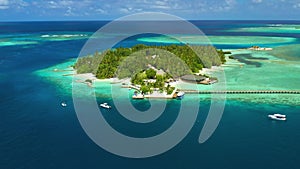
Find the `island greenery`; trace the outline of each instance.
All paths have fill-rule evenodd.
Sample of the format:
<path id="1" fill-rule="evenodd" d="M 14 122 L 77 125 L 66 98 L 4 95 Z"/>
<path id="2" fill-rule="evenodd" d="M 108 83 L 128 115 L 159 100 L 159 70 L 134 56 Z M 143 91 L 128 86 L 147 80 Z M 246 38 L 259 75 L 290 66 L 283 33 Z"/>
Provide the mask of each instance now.
<path id="1" fill-rule="evenodd" d="M 145 71 L 141 71 L 141 72 L 135 74 L 131 79 L 131 83 L 135 85 L 139 85 L 141 86 L 140 89 L 142 93 L 148 93 L 148 92 L 152 93 L 153 91 L 153 89 L 158 89 L 161 93 L 165 90 L 167 94 L 171 94 L 175 88 L 176 87 L 171 87 L 168 83 L 166 86 L 166 82 L 168 82 L 171 77 L 170 75 L 166 73 L 162 74 L 157 74 L 157 73 L 154 69 L 150 68 Z"/>
<path id="2" fill-rule="evenodd" d="M 197 73 L 203 68 L 209 68 L 212 66 L 218 66 L 225 62 L 225 55 L 222 50 L 218 50 L 212 46 L 177 45 L 159 46 L 148 46 L 141 44 L 128 48 L 121 47 L 105 51 L 101 53 L 97 52 L 92 55 L 79 58 L 74 66 L 78 73 L 94 73 L 98 79 L 101 79 L 117 77 L 120 79 L 125 78 L 130 78 L 134 79 L 138 76 L 143 76 L 139 73 L 143 72 L 149 79 L 154 78 L 154 74 L 155 70 L 149 68 L 154 68 L 157 70 L 161 70 L 167 74 L 163 78 L 172 77 L 179 77 L 186 74 Z"/>

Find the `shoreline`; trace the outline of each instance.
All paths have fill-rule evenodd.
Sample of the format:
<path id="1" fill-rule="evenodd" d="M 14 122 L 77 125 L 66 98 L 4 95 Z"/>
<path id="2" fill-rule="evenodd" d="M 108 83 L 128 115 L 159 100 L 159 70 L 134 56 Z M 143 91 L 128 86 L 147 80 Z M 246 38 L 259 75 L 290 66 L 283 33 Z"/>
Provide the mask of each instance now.
<path id="1" fill-rule="evenodd" d="M 230 49 L 222 49 L 227 51 L 228 50 L 232 52 L 232 54 L 251 54 L 255 57 L 264 57 L 269 59 L 264 61 L 256 60 L 255 61 L 263 63 L 263 66 L 257 68 L 238 61 L 234 59 L 228 59 L 226 63 L 219 67 L 212 67 L 212 69 L 204 68 L 200 73 L 213 74 L 217 74 L 221 71 L 225 70 L 226 80 L 226 86 L 227 90 L 255 90 L 259 89 L 264 90 L 299 90 L 299 88 L 293 83 L 299 79 L 293 75 L 281 73 L 283 68 L 285 71 L 294 70 L 294 66 L 299 67 L 296 62 L 287 61 L 262 52 L 257 53 L 257 52 L 248 50 Z M 42 77 L 46 77 L 46 79 L 59 86 L 61 92 L 65 93 L 67 92 L 71 94 L 72 92 L 70 83 L 82 80 L 77 82 L 84 84 L 85 80 L 89 79 L 93 81 L 93 85 L 86 84 L 81 86 L 87 86 L 95 89 L 95 91 L 100 93 L 106 89 L 105 94 L 109 94 L 111 85 L 115 84 L 119 85 L 123 83 L 129 83 L 130 79 L 121 80 L 113 78 L 111 79 L 98 79 L 92 74 L 74 74 L 75 70 L 69 68 L 74 62 L 74 60 L 68 60 L 68 61 L 37 71 L 37 74 Z M 284 94 L 280 95 L 276 94 L 267 94 L 263 95 L 259 94 L 256 95 L 252 94 L 241 94 L 237 95 L 226 95 L 227 100 L 239 100 L 245 102 L 291 105 L 297 105 L 300 101 L 300 96 L 293 94 Z M 211 94 L 188 94 L 185 99 L 191 99 L 194 97 L 198 97 L 211 100 Z M 185 87 L 193 89 L 193 83 L 189 87 L 188 82 L 178 81 L 176 85 L 183 89 Z M 197 88 L 204 91 L 210 91 L 214 84 L 212 85 L 196 85 Z M 291 85 L 282 85 L 286 79 L 289 79 Z M 128 97 L 128 89 L 120 89 L 127 93 L 126 96 L 120 95 L 120 97 Z M 260 77 L 260 72 L 264 72 L 266 76 Z M 66 70 L 64 71 L 54 71 L 54 69 L 61 70 Z M 279 78 L 286 78 L 278 81 Z M 70 76 L 62 76 L 67 74 Z M 289 100 L 289 97 L 294 98 Z M 276 71 L 280 72 L 279 75 Z"/>

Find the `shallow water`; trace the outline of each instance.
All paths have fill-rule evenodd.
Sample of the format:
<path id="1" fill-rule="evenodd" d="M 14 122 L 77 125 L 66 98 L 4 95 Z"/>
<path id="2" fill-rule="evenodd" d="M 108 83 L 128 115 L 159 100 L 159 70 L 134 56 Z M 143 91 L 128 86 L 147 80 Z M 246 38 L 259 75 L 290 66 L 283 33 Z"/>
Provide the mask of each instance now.
<path id="1" fill-rule="evenodd" d="M 279 44 L 290 43 L 296 41 L 296 38 L 286 37 L 274 37 L 254 36 L 208 36 L 207 38 L 210 40 L 213 45 L 239 45 L 243 46 L 244 45 L 248 45 L 249 47 L 253 45 L 274 45 Z M 203 45 L 202 41 L 203 42 L 207 42 L 204 39 L 204 37 L 198 36 L 189 35 L 185 36 L 179 35 L 169 35 L 176 38 L 178 39 L 176 39 L 164 36 L 152 37 L 139 38 L 138 41 L 143 42 L 147 42 L 173 44 L 185 43 L 192 44 L 196 44 Z"/>
<path id="2" fill-rule="evenodd" d="M 291 25 L 287 24 L 275 24 L 277 25 L 272 24 L 271 25 L 267 25 L 263 27 L 252 27 L 240 28 L 228 30 L 226 31 L 241 32 L 258 32 L 275 33 L 292 33 L 299 34 L 300 32 L 300 24 Z"/>
<path id="3" fill-rule="evenodd" d="M 284 60 L 299 61 L 300 59 L 300 54 L 299 56 L 300 50 L 300 46 L 299 44 L 295 44 L 294 45 L 290 45 L 280 46 L 273 49 L 275 50 L 268 52 L 272 55 L 280 58 L 286 59 Z"/>

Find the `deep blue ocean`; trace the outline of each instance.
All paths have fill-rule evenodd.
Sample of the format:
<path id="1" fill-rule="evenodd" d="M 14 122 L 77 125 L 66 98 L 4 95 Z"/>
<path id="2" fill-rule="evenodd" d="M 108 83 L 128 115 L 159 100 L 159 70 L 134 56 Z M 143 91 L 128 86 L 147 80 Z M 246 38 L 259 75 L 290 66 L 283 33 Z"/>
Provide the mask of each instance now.
<path id="1" fill-rule="evenodd" d="M 298 169 L 300 165 L 300 105 L 285 105 L 244 102 L 227 100 L 225 110 L 219 126 L 211 138 L 203 144 L 198 144 L 198 137 L 206 117 L 211 102 L 205 101 L 200 103 L 200 114 L 195 125 L 185 139 L 174 148 L 161 155 L 143 159 L 133 159 L 116 156 L 100 148 L 86 135 L 79 123 L 71 101 L 71 96 L 63 93 L 54 85 L 35 75 L 34 71 L 61 63 L 71 58 L 76 58 L 87 39 L 82 39 L 47 41 L 39 41 L 38 36 L 48 34 L 57 34 L 85 32 L 93 33 L 106 23 L 106 21 L 92 22 L 12 22 L 0 23 L 0 37 L 2 42 L 20 42 L 34 39 L 39 43 L 0 46 L 0 169 L 80 169 L 84 168 L 91 169 L 118 169 L 122 168 L 131 169 L 280 169 Z M 300 24 L 296 21 L 191 21 L 208 35 L 249 36 L 264 36 L 291 37 L 300 38 L 300 34 L 240 32 L 222 32 L 221 30 L 233 28 L 260 26 L 268 24 Z M 277 112 L 284 112 L 290 118 L 285 122 L 278 122 L 269 120 L 266 115 Z M 176 113 L 162 116 L 161 127 L 166 128 L 165 124 L 171 124 L 176 117 Z M 131 46 L 139 42 L 133 38 L 123 42 L 121 46 Z M 143 133 L 154 133 L 160 130 L 158 125 L 148 129 Z M 60 105 L 61 100 L 68 100 L 71 105 L 63 109 Z M 215 46 L 221 48 L 239 48 L 239 46 L 222 46 Z M 127 130 L 140 130 L 131 126 L 127 126 Z M 122 121 L 115 120 L 116 125 L 122 126 Z M 178 104 L 178 101 L 170 101 L 170 104 Z"/>

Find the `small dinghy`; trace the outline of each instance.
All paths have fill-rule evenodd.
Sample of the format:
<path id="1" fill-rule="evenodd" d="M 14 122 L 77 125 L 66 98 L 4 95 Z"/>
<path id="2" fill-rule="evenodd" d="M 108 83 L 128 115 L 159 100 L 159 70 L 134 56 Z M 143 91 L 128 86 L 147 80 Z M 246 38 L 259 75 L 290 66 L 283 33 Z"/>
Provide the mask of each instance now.
<path id="1" fill-rule="evenodd" d="M 103 108 L 110 109 L 112 107 L 107 104 L 109 103 L 103 103 L 99 105 Z"/>
<path id="2" fill-rule="evenodd" d="M 61 105 L 62 107 L 66 107 L 67 105 L 67 103 L 66 102 L 62 102 Z"/>

